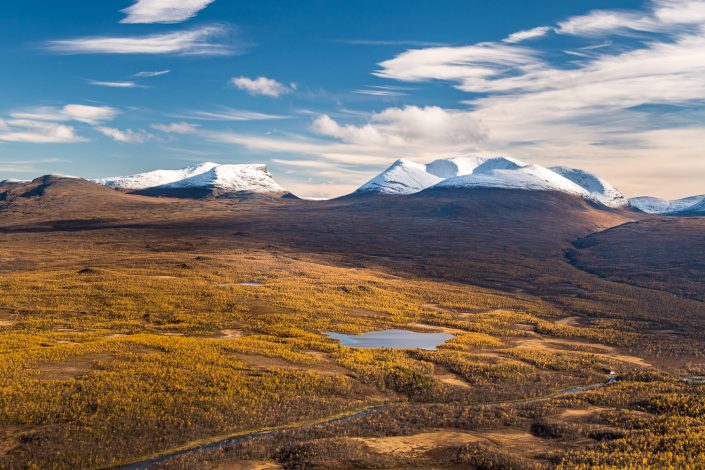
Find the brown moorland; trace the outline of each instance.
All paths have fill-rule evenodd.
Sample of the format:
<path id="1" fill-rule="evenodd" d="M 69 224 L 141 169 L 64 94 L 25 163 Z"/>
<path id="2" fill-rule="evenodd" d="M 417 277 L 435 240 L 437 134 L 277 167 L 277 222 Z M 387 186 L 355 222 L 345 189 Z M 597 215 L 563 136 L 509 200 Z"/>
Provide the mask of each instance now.
<path id="1" fill-rule="evenodd" d="M 80 180 L 51 177 L 0 189 L 0 359 L 0 468 L 102 468 L 141 462 L 168 468 L 234 468 L 260 465 L 289 468 L 552 468 L 696 466 L 705 456 L 705 405 L 700 381 L 685 379 L 704 374 L 702 336 L 705 306 L 688 292 L 632 281 L 626 273 L 640 268 L 626 255 L 619 274 L 578 267 L 566 255 L 575 241 L 641 224 L 671 223 L 626 210 L 609 210 L 563 194 L 492 190 L 425 192 L 412 197 L 352 197 L 331 201 L 154 198 L 121 193 Z M 346 348 L 327 338 L 324 331 L 356 333 L 387 328 L 452 331 L 457 335 L 434 351 Z M 672 265 L 668 279 L 687 279 L 693 267 L 664 252 L 648 260 L 649 269 Z M 683 219 L 682 231 L 698 234 L 698 219 Z"/>

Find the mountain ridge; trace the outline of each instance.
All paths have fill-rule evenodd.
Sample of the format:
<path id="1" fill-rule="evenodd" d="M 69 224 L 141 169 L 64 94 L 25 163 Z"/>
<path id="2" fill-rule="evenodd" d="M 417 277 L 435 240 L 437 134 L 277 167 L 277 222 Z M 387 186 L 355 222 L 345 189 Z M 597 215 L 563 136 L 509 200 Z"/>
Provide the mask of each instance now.
<path id="1" fill-rule="evenodd" d="M 364 184 L 353 194 L 376 193 L 385 194 L 408 195 L 427 190 L 450 187 L 467 188 L 489 188 L 557 191 L 588 199 L 611 208 L 629 207 L 628 201 L 616 188 L 598 176 L 581 169 L 562 167 L 547 168 L 534 164 L 529 164 L 510 157 L 500 156 L 498 157 L 457 157 L 434 160 L 426 165 L 403 159 L 398 160 L 381 173 Z"/>
<path id="2" fill-rule="evenodd" d="M 92 181 L 98 184 L 131 193 L 152 196 L 199 198 L 250 197 L 254 195 L 277 197 L 296 197 L 277 183 L 269 172 L 265 164 L 222 164 L 211 162 L 205 162 L 175 170 L 155 170 L 131 175 L 96 179 Z"/>

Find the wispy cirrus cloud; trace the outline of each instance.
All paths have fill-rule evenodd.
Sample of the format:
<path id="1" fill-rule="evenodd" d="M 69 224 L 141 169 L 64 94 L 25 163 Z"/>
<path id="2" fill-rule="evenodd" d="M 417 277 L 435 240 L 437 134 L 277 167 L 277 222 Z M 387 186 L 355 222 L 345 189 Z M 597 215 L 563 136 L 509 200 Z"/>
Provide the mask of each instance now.
<path id="1" fill-rule="evenodd" d="M 172 71 L 170 70 L 162 70 L 158 71 L 143 71 L 136 73 L 132 76 L 136 78 L 144 78 L 155 77 L 164 75 L 168 74 Z"/>
<path id="2" fill-rule="evenodd" d="M 200 110 L 192 111 L 176 117 L 176 118 L 210 121 L 246 121 L 269 120 L 287 119 L 289 116 L 263 113 L 254 111 L 244 110 L 225 107 L 219 107 L 212 110 Z"/>
<path id="3" fill-rule="evenodd" d="M 162 124 L 158 123 L 156 124 L 152 124 L 151 127 L 156 130 L 166 133 L 173 134 L 190 134 L 198 132 L 198 126 L 196 125 L 184 122 L 174 122 L 176 123 Z"/>
<path id="4" fill-rule="evenodd" d="M 284 94 L 290 93 L 293 91 L 293 87 L 287 86 L 273 79 L 261 76 L 254 79 L 242 76 L 240 77 L 232 78 L 231 81 L 232 85 L 239 89 L 243 90 L 252 95 L 260 95 L 272 97 L 278 97 Z"/>
<path id="5" fill-rule="evenodd" d="M 232 45 L 220 41 L 228 34 L 228 28 L 221 25 L 210 25 L 187 30 L 141 36 L 126 36 L 120 37 L 98 36 L 56 40 L 50 41 L 45 44 L 46 49 L 53 52 L 67 54 L 153 54 L 217 56 L 236 54 L 239 50 Z"/>
<path id="6" fill-rule="evenodd" d="M 19 109 L 9 113 L 9 118 L 0 120 L 0 142 L 16 142 L 42 144 L 53 143 L 73 143 L 86 141 L 87 139 L 79 135 L 77 129 L 69 122 L 75 122 L 95 126 L 101 123 L 112 120 L 119 112 L 116 108 L 105 106 L 98 106 L 75 104 L 70 104 L 62 107 L 42 106 Z"/>
<path id="7" fill-rule="evenodd" d="M 376 46 L 393 46 L 416 47 L 427 47 L 442 46 L 446 43 L 418 40 L 395 40 L 373 39 L 345 39 L 336 41 L 341 43 L 353 45 Z"/>
<path id="8" fill-rule="evenodd" d="M 127 16 L 119 22 L 121 23 L 134 24 L 157 23 L 170 24 L 183 22 L 193 17 L 215 0 L 136 0 L 132 6 L 122 10 Z"/>
<path id="9" fill-rule="evenodd" d="M 117 142 L 133 144 L 138 143 L 144 143 L 148 141 L 153 140 L 156 138 L 153 134 L 143 130 L 135 130 L 129 129 L 121 130 L 116 128 L 101 126 L 97 126 L 95 129 L 102 134 L 112 139 Z"/>
<path id="10" fill-rule="evenodd" d="M 54 143 L 71 143 L 80 142 L 86 140 L 77 135 L 75 127 L 54 122 L 40 121 L 21 119 L 12 119 L 10 120 L 0 120 L 0 142 L 13 142 L 43 144 Z"/>
<path id="11" fill-rule="evenodd" d="M 17 110 L 10 113 L 13 118 L 20 119 L 47 121 L 69 121 L 73 120 L 94 125 L 102 122 L 111 120 L 119 114 L 119 110 L 115 108 L 107 106 L 99 106 L 76 104 L 69 104 L 60 108 L 49 106 L 30 107 Z"/>
<path id="12" fill-rule="evenodd" d="M 354 89 L 352 93 L 364 95 L 384 97 L 398 97 L 407 95 L 408 94 L 402 91 L 388 89 L 370 88 L 362 89 L 355 90 Z"/>
<path id="13" fill-rule="evenodd" d="M 510 43 L 516 43 L 531 39 L 542 37 L 548 34 L 553 28 L 546 26 L 540 26 L 527 30 L 519 31 L 512 34 L 505 38 L 503 42 Z"/>
<path id="14" fill-rule="evenodd" d="M 89 83 L 96 86 L 100 86 L 114 88 L 138 88 L 142 86 L 132 81 L 109 81 L 89 80 Z"/>

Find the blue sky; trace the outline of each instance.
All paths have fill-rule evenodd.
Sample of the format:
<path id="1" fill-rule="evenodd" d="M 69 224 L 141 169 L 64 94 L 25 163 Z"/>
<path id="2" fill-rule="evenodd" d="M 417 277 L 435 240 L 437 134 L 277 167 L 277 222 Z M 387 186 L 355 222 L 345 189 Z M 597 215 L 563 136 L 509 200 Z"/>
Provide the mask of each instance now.
<path id="1" fill-rule="evenodd" d="M 199 161 L 230 163 L 266 162 L 278 181 L 300 195 L 333 196 L 349 192 L 399 157 L 422 162 L 445 156 L 505 154 L 539 164 L 575 166 L 597 172 L 630 196 L 647 194 L 671 198 L 705 192 L 705 0 L 601 1 L 410 1 L 152 0 L 70 1 L 28 0 L 6 4 L 0 20 L 0 61 L 0 178 L 29 178 L 52 171 L 90 178 L 132 173 L 158 168 L 175 168 Z"/>

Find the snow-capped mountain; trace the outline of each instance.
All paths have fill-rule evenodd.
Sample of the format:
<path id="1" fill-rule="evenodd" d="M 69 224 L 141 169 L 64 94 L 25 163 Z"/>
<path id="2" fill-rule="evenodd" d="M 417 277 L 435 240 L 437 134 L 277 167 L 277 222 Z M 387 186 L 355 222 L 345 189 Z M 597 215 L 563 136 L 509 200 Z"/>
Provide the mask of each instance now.
<path id="1" fill-rule="evenodd" d="M 589 172 L 579 169 L 560 166 L 550 167 L 550 170 L 572 181 L 587 190 L 592 198 L 609 207 L 625 207 L 630 204 L 623 195 L 612 185 L 603 179 Z"/>
<path id="2" fill-rule="evenodd" d="M 679 211 L 673 213 L 673 215 L 694 216 L 705 216 L 705 196 L 699 196 L 702 198 L 700 201 L 693 205 Z"/>
<path id="3" fill-rule="evenodd" d="M 224 164 L 215 166 L 204 172 L 187 177 L 183 179 L 157 186 L 163 188 L 211 188 L 226 191 L 238 192 L 243 191 L 258 193 L 274 193 L 285 192 L 285 189 L 276 183 L 264 164 Z"/>
<path id="4" fill-rule="evenodd" d="M 435 186 L 439 188 L 465 188 L 472 187 L 518 189 L 531 190 L 558 191 L 581 196 L 587 196 L 590 194 L 585 189 L 564 177 L 546 168 L 536 165 L 517 166 L 513 168 L 497 168 L 490 165 L 483 167 L 483 163 L 472 174 L 448 178 Z"/>
<path id="5" fill-rule="evenodd" d="M 630 204 L 634 207 L 646 213 L 653 214 L 671 214 L 689 211 L 695 209 L 705 201 L 705 195 L 698 195 L 675 200 L 668 200 L 647 196 L 637 197 L 629 199 Z"/>
<path id="6" fill-rule="evenodd" d="M 264 164 L 221 164 L 210 162 L 207 162 L 175 170 L 157 170 L 128 176 L 97 179 L 93 182 L 117 189 L 149 195 L 166 195 L 196 197 L 219 196 L 248 193 L 255 194 L 280 195 L 289 194 L 283 187 L 276 183 Z"/>
<path id="7" fill-rule="evenodd" d="M 427 171 L 427 165 L 421 164 L 407 160 L 401 159 L 395 162 L 384 171 L 360 187 L 357 191 L 359 193 L 375 193 L 405 195 L 415 193 L 434 185 L 443 179 Z"/>
<path id="8" fill-rule="evenodd" d="M 359 188 L 358 193 L 373 193 L 404 195 L 411 194 L 430 188 L 499 188 L 533 190 L 558 191 L 578 196 L 598 202 L 609 207 L 626 207 L 628 203 L 622 194 L 606 181 L 584 170 L 561 167 L 547 168 L 538 165 L 530 164 L 508 157 L 455 157 L 457 158 L 439 159 L 425 165 L 406 160 L 399 160 L 377 176 Z"/>
<path id="9" fill-rule="evenodd" d="M 93 180 L 93 182 L 116 189 L 127 190 L 137 190 L 150 188 L 176 182 L 208 171 L 219 165 L 210 161 L 180 169 L 170 170 L 157 170 L 126 176 L 122 176 L 102 178 Z"/>

